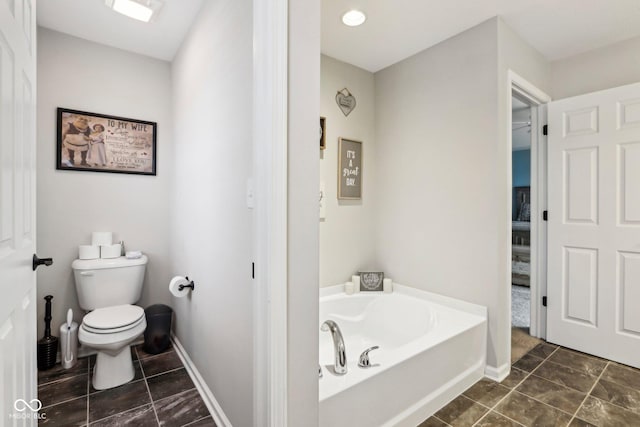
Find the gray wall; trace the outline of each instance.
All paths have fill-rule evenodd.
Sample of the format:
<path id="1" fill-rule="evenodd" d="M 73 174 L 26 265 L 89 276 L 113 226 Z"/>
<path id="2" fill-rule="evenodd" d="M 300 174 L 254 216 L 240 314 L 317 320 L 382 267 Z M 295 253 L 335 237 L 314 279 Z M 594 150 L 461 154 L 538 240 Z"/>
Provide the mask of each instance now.
<path id="1" fill-rule="evenodd" d="M 326 219 L 320 221 L 320 286 L 328 286 L 344 283 L 358 270 L 379 268 L 375 258 L 375 204 L 377 192 L 375 155 L 376 149 L 374 126 L 375 119 L 374 74 L 367 71 L 323 55 L 321 61 L 320 115 L 326 117 L 326 149 L 320 152 L 320 179 L 325 185 Z M 337 200 L 338 144 L 339 137 L 362 141 L 363 159 L 362 200 Z M 356 107 L 346 118 L 337 105 L 335 99 L 337 91 L 346 87 L 355 96 L 357 103 Z"/>
<path id="2" fill-rule="evenodd" d="M 54 266 L 38 269 L 38 335 L 43 334 L 44 295 L 54 295 L 52 329 L 56 336 L 60 324 L 65 321 L 67 308 L 73 308 L 75 320 L 80 322 L 84 314 L 78 306 L 71 263 L 78 256 L 77 245 L 90 243 L 91 231 L 114 231 L 116 240 L 124 240 L 128 249 L 140 249 L 150 257 L 140 306 L 169 302 L 167 286 L 169 278 L 169 189 L 173 174 L 170 63 L 98 44 L 38 27 L 37 162 L 37 223 L 38 255 L 54 257 Z M 61 107 L 157 122 L 157 176 L 145 176 L 56 170 L 56 107 Z"/>
<path id="3" fill-rule="evenodd" d="M 252 76 L 252 0 L 222 0 L 205 3 L 172 64 L 173 113 L 175 146 L 171 156 L 175 166 L 175 179 L 173 187 L 171 238 L 171 274 L 187 275 L 196 282 L 196 291 L 182 299 L 173 298 L 176 334 L 233 425 L 250 426 L 253 422 L 253 296 L 251 276 L 252 248 L 252 215 L 245 202 L 246 181 L 251 174 L 252 144 L 251 115 L 252 105 Z"/>
<path id="4" fill-rule="evenodd" d="M 571 57 L 556 61 L 551 64 L 551 77 L 552 95 L 554 99 L 559 99 L 638 82 L 640 78 L 640 37 L 638 37 Z"/>
<path id="5" fill-rule="evenodd" d="M 494 313 L 505 308 L 498 299 L 498 259 L 496 250 L 501 233 L 496 218 L 503 203 L 496 185 L 496 171 L 502 159 L 497 158 L 497 27 L 494 21 L 488 21 L 376 73 L 376 116 L 375 125 L 377 144 L 379 214 L 377 244 L 383 269 L 395 282 L 489 306 L 490 320 L 490 336 L 497 334 L 498 322 Z M 487 363 L 495 365 L 495 354 Z"/>
<path id="6" fill-rule="evenodd" d="M 507 368 L 509 363 L 508 344 L 510 338 L 509 287 L 508 233 L 510 193 L 508 182 L 511 153 L 506 143 L 508 125 L 506 108 L 510 90 L 507 83 L 507 69 L 512 69 L 542 89 L 547 89 L 548 66 L 541 56 L 529 47 L 498 18 L 494 18 L 375 74 L 375 126 L 378 199 L 377 244 L 379 259 L 385 272 L 396 282 L 484 305 L 489 308 L 489 335 L 487 362 L 491 368 Z"/>

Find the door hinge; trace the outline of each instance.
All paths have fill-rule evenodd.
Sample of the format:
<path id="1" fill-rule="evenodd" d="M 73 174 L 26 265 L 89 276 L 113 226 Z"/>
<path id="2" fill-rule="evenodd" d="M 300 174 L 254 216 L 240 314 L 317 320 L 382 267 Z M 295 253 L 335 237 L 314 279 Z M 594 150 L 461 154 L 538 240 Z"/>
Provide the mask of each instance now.
<path id="1" fill-rule="evenodd" d="M 544 136 L 548 135 L 548 125 L 545 124 L 542 129 L 542 132 Z"/>
<path id="2" fill-rule="evenodd" d="M 252 262 L 252 271 L 251 276 L 252 274 L 252 279 L 255 279 L 255 264 L 256 263 Z"/>
<path id="3" fill-rule="evenodd" d="M 547 296 L 543 296 L 542 299 L 542 305 L 545 307 L 547 307 Z"/>
<path id="4" fill-rule="evenodd" d="M 544 209 L 542 217 L 544 221 L 548 221 L 548 212 L 549 211 L 545 210 Z"/>

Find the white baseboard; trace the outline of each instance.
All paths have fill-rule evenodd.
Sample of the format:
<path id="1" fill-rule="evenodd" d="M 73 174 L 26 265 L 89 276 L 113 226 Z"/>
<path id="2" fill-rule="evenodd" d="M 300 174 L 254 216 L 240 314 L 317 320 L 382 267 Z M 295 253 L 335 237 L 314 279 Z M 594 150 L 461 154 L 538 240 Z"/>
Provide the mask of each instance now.
<path id="1" fill-rule="evenodd" d="M 486 365 L 484 373 L 486 378 L 490 379 L 497 382 L 500 382 L 506 378 L 509 374 L 511 365 L 507 363 L 497 367 L 490 366 Z"/>
<path id="2" fill-rule="evenodd" d="M 203 399 L 217 426 L 222 427 L 232 427 L 231 423 L 227 417 L 211 391 L 203 379 L 184 348 L 175 335 L 171 332 L 171 339 L 177 353 Z"/>

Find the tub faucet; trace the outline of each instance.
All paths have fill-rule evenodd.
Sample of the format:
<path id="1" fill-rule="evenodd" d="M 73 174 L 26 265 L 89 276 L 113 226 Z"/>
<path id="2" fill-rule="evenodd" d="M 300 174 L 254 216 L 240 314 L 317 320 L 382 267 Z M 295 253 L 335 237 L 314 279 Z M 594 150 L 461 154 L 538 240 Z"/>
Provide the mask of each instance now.
<path id="1" fill-rule="evenodd" d="M 321 326 L 321 331 L 327 331 L 331 332 L 334 345 L 335 362 L 334 367 L 334 372 L 338 375 L 343 375 L 347 373 L 347 366 L 346 351 L 342 334 L 338 325 L 333 320 L 326 320 Z"/>

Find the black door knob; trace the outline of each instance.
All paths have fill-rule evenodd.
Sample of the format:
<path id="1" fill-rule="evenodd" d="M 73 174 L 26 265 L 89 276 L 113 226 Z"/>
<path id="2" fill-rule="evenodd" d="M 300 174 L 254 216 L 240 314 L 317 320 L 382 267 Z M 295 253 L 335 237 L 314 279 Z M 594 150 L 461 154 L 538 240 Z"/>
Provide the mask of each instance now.
<path id="1" fill-rule="evenodd" d="M 38 266 L 42 265 L 49 266 L 53 264 L 53 259 L 51 258 L 38 258 L 36 254 L 33 255 L 32 266 L 34 272 Z"/>

